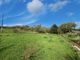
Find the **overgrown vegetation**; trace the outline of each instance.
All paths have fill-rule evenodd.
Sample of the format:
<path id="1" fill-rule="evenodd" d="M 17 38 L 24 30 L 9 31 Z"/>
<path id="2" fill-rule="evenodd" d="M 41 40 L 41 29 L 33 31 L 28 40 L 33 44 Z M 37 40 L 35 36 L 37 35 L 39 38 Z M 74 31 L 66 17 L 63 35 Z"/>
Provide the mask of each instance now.
<path id="1" fill-rule="evenodd" d="M 66 23 L 59 25 L 61 26 L 56 26 L 58 25 L 54 24 L 50 27 L 51 28 L 47 27 L 41 25 L 33 26 L 24 25 L 26 26 L 18 26 L 6 27 L 8 26 L 4 27 L 2 28 L 4 28 L 3 31 L 4 32 L 11 32 L 9 31 L 5 31 L 7 30 L 11 30 L 13 32 L 27 32 L 28 31 L 42 33 L 46 33 L 59 34 L 67 33 L 77 31 L 79 31 L 79 29 L 75 29 L 76 25 L 75 23 L 71 22 L 67 23 Z M 80 34 L 80 33 L 79 32 L 79 34 Z"/>
<path id="2" fill-rule="evenodd" d="M 50 27 L 45 27 L 41 25 L 33 26 L 27 26 L 29 25 L 23 26 L 17 26 L 7 27 L 9 26 L 3 27 L 3 31 L 4 32 L 0 33 L 0 60 L 79 60 L 80 58 L 80 51 L 78 51 L 72 47 L 72 42 L 76 42 L 79 46 L 80 42 L 80 29 L 75 29 L 76 25 L 75 23 L 71 22 L 67 23 L 66 23 L 59 25 L 61 26 L 56 26 L 58 25 L 54 24 L 49 28 Z"/>

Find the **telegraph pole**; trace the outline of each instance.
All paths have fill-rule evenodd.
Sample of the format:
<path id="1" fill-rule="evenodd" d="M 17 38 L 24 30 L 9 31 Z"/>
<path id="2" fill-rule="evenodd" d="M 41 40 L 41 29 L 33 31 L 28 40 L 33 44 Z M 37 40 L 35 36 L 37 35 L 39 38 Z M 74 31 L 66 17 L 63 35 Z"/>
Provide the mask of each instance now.
<path id="1" fill-rule="evenodd" d="M 3 24 L 4 18 L 4 14 L 2 14 L 1 26 L 1 32 L 3 32 Z"/>
<path id="2" fill-rule="evenodd" d="M 3 32 L 3 27 L 4 15 L 4 14 L 2 10 L 1 22 L 1 32 Z M 5 1 L 6 0 L 1 1 L 4 3 Z M 1 9 L 4 10 L 4 7 Z"/>

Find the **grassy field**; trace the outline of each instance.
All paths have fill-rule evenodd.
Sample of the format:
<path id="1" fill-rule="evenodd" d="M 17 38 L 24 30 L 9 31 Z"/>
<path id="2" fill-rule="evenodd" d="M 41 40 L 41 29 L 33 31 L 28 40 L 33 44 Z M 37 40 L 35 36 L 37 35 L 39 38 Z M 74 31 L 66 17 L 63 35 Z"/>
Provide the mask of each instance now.
<path id="1" fill-rule="evenodd" d="M 44 34 L 32 33 L 2 33 L 4 34 L 0 34 L 0 60 L 78 60 L 78 56 L 76 52 L 67 41 L 67 39 L 59 35 Z"/>

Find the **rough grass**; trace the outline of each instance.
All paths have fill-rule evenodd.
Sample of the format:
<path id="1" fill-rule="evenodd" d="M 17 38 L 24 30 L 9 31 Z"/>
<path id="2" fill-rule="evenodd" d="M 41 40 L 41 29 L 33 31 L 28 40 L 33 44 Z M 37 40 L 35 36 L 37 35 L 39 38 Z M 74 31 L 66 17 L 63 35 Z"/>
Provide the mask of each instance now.
<path id="1" fill-rule="evenodd" d="M 58 35 L 45 34 L 31 33 L 4 33 L 2 34 L 1 32 L 0 37 L 0 60 L 78 60 L 78 57 L 76 52 L 65 39 L 65 38 L 62 37 Z"/>

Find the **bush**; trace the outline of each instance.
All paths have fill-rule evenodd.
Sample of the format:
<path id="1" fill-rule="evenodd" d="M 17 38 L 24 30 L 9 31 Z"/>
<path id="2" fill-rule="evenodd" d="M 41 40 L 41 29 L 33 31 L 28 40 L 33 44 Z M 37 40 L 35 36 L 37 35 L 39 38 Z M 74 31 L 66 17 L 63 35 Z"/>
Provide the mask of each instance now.
<path id="1" fill-rule="evenodd" d="M 17 28 L 14 28 L 13 31 L 15 33 L 19 32 L 21 31 Z"/>

